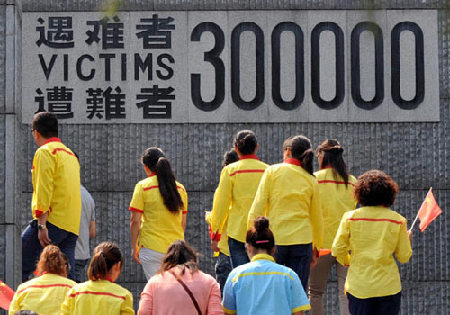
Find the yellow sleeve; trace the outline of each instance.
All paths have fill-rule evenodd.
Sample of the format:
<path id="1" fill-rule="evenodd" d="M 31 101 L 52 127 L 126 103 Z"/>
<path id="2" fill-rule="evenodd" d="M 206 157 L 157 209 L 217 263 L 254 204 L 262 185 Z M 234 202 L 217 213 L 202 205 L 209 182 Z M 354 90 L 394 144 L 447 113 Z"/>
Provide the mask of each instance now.
<path id="1" fill-rule="evenodd" d="M 64 315 L 69 315 L 74 313 L 74 297 L 73 299 L 70 295 L 75 292 L 73 289 L 70 289 L 67 293 L 64 301 L 61 306 L 61 314 Z"/>
<path id="2" fill-rule="evenodd" d="M 229 167 L 224 167 L 221 172 L 219 184 L 214 195 L 213 206 L 211 217 L 211 229 L 213 237 L 216 233 L 221 233 L 229 211 L 229 207 L 231 203 L 232 195 L 232 187 L 231 178 L 229 172 Z"/>
<path id="3" fill-rule="evenodd" d="M 22 299 L 22 294 L 18 294 L 17 292 L 19 292 L 21 288 L 21 286 L 19 286 L 16 291 L 16 292 L 13 297 L 13 299 L 10 304 L 9 309 L 9 315 L 13 315 L 18 311 L 21 309 L 20 306 Z"/>
<path id="4" fill-rule="evenodd" d="M 314 178 L 313 185 L 313 194 L 311 200 L 310 215 L 311 223 L 313 238 L 313 248 L 316 248 L 318 250 L 321 248 L 323 239 L 323 215 L 321 205 L 320 203 L 319 188 L 318 184 Z"/>
<path id="5" fill-rule="evenodd" d="M 269 210 L 270 187 L 272 175 L 271 169 L 267 168 L 264 173 L 260 181 L 258 188 L 256 192 L 255 198 L 250 209 L 247 220 L 247 229 L 253 226 L 255 218 L 259 216 L 268 216 Z"/>
<path id="6" fill-rule="evenodd" d="M 181 191 L 180 195 L 183 203 L 183 213 L 187 213 L 188 211 L 188 198 L 186 190 L 183 188 Z"/>
<path id="7" fill-rule="evenodd" d="M 32 206 L 32 210 L 34 217 L 38 217 L 45 212 L 49 211 L 50 205 L 52 199 L 54 188 L 54 178 L 56 170 L 56 165 L 54 159 L 50 155 L 52 154 L 46 150 L 41 149 L 36 151 L 33 163 L 33 170 L 34 196 Z"/>
<path id="8" fill-rule="evenodd" d="M 342 265 L 346 266 L 350 266 L 350 260 L 349 249 L 350 245 L 349 243 L 350 237 L 349 222 L 347 218 L 349 211 L 343 215 L 337 233 L 332 245 L 332 255 L 336 257 L 338 262 Z"/>
<path id="9" fill-rule="evenodd" d="M 126 300 L 122 303 L 121 307 L 120 314 L 125 314 L 134 315 L 135 313 L 133 307 L 133 298 L 130 292 L 127 292 L 126 296 Z"/>
<path id="10" fill-rule="evenodd" d="M 144 210 L 144 204 L 143 191 L 142 187 L 139 182 L 138 184 L 135 185 L 135 187 L 129 209 L 131 211 L 136 211 L 142 213 Z"/>
<path id="11" fill-rule="evenodd" d="M 407 229 L 407 224 L 406 220 L 404 220 L 401 225 L 400 230 L 397 246 L 394 252 L 397 259 L 400 263 L 407 263 L 409 260 L 412 254 L 411 244 L 408 236 Z"/>

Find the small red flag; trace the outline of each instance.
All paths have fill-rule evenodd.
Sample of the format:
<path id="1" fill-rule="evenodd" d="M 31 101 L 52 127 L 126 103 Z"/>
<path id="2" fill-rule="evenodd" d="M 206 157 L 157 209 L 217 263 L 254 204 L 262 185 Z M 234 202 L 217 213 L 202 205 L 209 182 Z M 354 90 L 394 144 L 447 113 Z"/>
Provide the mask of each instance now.
<path id="1" fill-rule="evenodd" d="M 0 280 L 0 307 L 4 309 L 5 310 L 9 310 L 9 307 L 14 295 L 14 292 L 10 287 Z"/>
<path id="2" fill-rule="evenodd" d="M 419 227 L 422 233 L 425 230 L 431 222 L 435 220 L 437 216 L 439 216 L 442 212 L 442 211 L 438 205 L 432 192 L 432 189 L 430 188 L 425 199 L 422 204 L 418 212 L 418 217 L 420 221 L 420 223 Z"/>

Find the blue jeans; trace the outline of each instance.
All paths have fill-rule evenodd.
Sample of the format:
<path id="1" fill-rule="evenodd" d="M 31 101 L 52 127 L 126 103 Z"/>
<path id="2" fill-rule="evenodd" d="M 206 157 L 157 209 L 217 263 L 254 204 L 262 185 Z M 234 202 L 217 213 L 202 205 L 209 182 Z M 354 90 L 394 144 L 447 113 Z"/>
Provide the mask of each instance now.
<path id="1" fill-rule="evenodd" d="M 247 254 L 245 247 L 245 243 L 241 242 L 229 237 L 228 240 L 230 254 L 231 264 L 232 262 L 232 267 L 235 268 L 240 265 L 246 264 L 250 261 Z"/>
<path id="2" fill-rule="evenodd" d="M 75 281 L 78 283 L 85 282 L 86 280 L 86 265 L 90 264 L 89 263 L 89 259 L 81 260 L 76 259 L 75 262 Z"/>
<path id="3" fill-rule="evenodd" d="M 347 296 L 349 303 L 349 310 L 352 315 L 375 315 L 379 314 L 388 315 L 395 315 L 399 314 L 400 310 L 401 300 L 401 292 L 393 295 L 378 297 L 361 299 L 354 296 L 347 292 Z"/>
<path id="4" fill-rule="evenodd" d="M 34 271 L 40 255 L 43 249 L 40 244 L 38 237 L 38 233 L 37 220 L 33 220 L 23 232 L 22 235 L 22 283 L 28 280 L 30 276 Z M 48 233 L 53 245 L 58 246 L 63 253 L 67 256 L 70 266 L 68 277 L 74 280 L 75 261 L 74 257 L 76 244 L 78 236 L 75 234 L 59 228 L 49 222 L 46 222 Z"/>
<path id="5" fill-rule="evenodd" d="M 223 296 L 223 289 L 227 280 L 228 276 L 232 269 L 230 257 L 220 252 L 215 265 L 216 280 L 219 282 L 221 295 Z"/>
<path id="6" fill-rule="evenodd" d="M 310 265 L 312 258 L 312 245 L 310 242 L 309 244 L 287 245 L 277 245 L 275 255 L 275 261 L 279 264 L 284 265 L 291 268 L 299 277 L 305 292 L 308 292 L 308 280 L 310 272 Z"/>

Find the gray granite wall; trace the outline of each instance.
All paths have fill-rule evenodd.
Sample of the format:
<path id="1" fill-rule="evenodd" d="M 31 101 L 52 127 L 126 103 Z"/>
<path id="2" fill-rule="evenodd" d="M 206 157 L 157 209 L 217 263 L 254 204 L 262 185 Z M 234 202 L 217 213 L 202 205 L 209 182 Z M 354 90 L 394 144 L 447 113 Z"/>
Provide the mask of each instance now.
<path id="1" fill-rule="evenodd" d="M 450 4 L 445 1 L 271 1 L 180 1 L 123 1 L 122 10 L 194 10 L 309 9 L 439 9 L 438 19 L 440 86 L 440 122 L 432 123 L 326 123 L 186 124 L 155 125 L 145 124 L 115 125 L 63 125 L 61 135 L 64 142 L 79 154 L 82 165 L 82 181 L 96 200 L 98 236 L 92 244 L 105 240 L 113 240 L 119 243 L 126 255 L 125 267 L 119 282 L 133 292 L 136 300 L 145 283 L 145 279 L 140 267 L 133 262 L 130 255 L 127 209 L 134 185 L 144 174 L 138 158 L 146 146 L 155 145 L 164 148 L 173 164 L 179 181 L 187 187 L 189 198 L 189 212 L 186 239 L 202 253 L 201 268 L 213 274 L 213 265 L 203 212 L 211 207 L 213 192 L 218 182 L 222 152 L 230 147 L 233 134 L 241 128 L 255 129 L 260 143 L 260 158 L 269 163 L 280 162 L 282 140 L 300 132 L 310 137 L 314 145 L 328 137 L 338 138 L 346 148 L 346 158 L 352 173 L 358 175 L 370 168 L 379 168 L 391 175 L 400 184 L 401 192 L 394 208 L 411 221 L 431 185 L 444 214 L 423 233 L 416 232 L 413 241 L 413 256 L 410 262 L 400 267 L 403 284 L 402 314 L 448 314 L 450 309 L 450 225 L 447 211 L 450 205 L 450 168 L 447 161 L 450 155 L 450 109 L 449 102 L 450 68 L 449 64 Z M 15 288 L 20 277 L 20 231 L 30 218 L 31 178 L 29 172 L 35 148 L 28 125 L 19 124 L 20 94 L 20 48 L 16 44 L 20 34 L 20 6 L 13 1 L 0 1 L 0 77 L 0 117 L 0 205 L 5 210 L 0 210 L 0 277 Z M 97 10 L 103 1 L 23 0 L 23 11 L 84 11 Z M 328 315 L 337 313 L 336 277 L 333 273 L 327 292 L 326 305 Z"/>

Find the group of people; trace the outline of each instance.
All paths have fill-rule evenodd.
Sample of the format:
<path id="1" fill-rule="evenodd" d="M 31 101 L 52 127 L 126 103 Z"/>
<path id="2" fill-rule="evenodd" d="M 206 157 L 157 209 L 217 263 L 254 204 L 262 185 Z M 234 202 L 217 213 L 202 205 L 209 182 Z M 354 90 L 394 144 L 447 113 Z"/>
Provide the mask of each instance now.
<path id="1" fill-rule="evenodd" d="M 257 158 L 258 144 L 255 132 L 241 129 L 235 136 L 232 149 L 225 153 L 218 187 L 215 192 L 211 211 L 205 217 L 210 226 L 211 248 L 218 256 L 215 268 L 217 280 L 199 270 L 197 252 L 183 241 L 188 211 L 188 199 L 185 187 L 177 181 L 169 160 L 160 148 L 151 147 L 144 151 L 141 160 L 147 177 L 136 184 L 130 204 L 130 237 L 133 260 L 141 264 L 148 282 L 141 295 L 138 314 L 276 314 L 301 314 L 307 309 L 312 314 L 323 314 L 323 297 L 331 267 L 336 264 L 341 314 L 399 314 L 401 286 L 398 269 L 393 254 L 403 264 L 411 257 L 411 237 L 406 228 L 406 219 L 388 208 L 394 203 L 399 187 L 387 174 L 377 170 L 371 170 L 356 178 L 348 173 L 343 157 L 343 148 L 336 139 L 326 139 L 314 150 L 309 139 L 301 135 L 290 137 L 283 142 L 283 162 L 269 166 Z M 74 278 L 74 252 L 82 214 L 78 158 L 58 138 L 58 123 L 54 114 L 44 112 L 34 115 L 31 132 L 38 147 L 33 160 L 32 176 L 33 189 L 32 206 L 33 220 L 22 235 L 23 256 L 22 269 L 24 283 L 19 286 L 10 309 L 11 314 L 20 310 L 29 310 L 45 314 L 60 310 L 62 314 L 133 313 L 131 292 L 114 283 L 120 274 L 123 263 L 122 253 L 115 243 L 104 242 L 96 247 L 88 269 L 88 281 L 78 284 L 64 277 Z M 313 166 L 314 154 L 318 158 L 319 170 L 314 173 Z M 27 281 L 34 269 L 39 277 Z M 36 258 L 40 256 L 36 270 Z"/>

